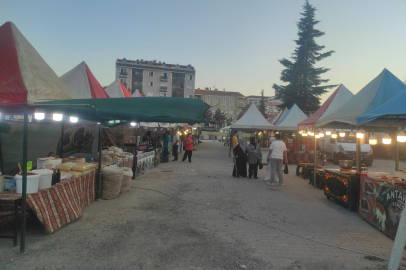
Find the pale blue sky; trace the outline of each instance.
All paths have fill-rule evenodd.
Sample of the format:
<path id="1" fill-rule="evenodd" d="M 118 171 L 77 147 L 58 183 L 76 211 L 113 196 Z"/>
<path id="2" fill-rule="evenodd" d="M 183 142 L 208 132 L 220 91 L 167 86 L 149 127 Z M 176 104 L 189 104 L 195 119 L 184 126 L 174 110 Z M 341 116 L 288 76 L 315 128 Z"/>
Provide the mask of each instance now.
<path id="1" fill-rule="evenodd" d="M 196 69 L 196 87 L 215 87 L 232 91 L 238 91 L 246 95 L 257 95 L 263 88 L 266 95 L 273 95 L 272 83 L 278 83 L 282 67 L 277 60 L 291 55 L 295 46 L 293 40 L 297 38 L 297 26 L 304 0 L 269 0 L 265 1 L 227 0 L 107 1 L 85 0 L 54 1 L 0 0 L 0 25 L 9 20 L 13 22 L 59 76 L 71 69 L 82 61 L 86 61 L 93 73 L 102 85 L 109 85 L 114 79 L 114 68 L 116 58 L 159 60 L 167 63 L 192 64 Z M 406 1 L 350 0 L 309 0 L 318 9 L 315 17 L 321 21 L 317 29 L 327 32 L 325 36 L 318 39 L 318 43 L 337 52 L 332 56 L 319 64 L 332 69 L 323 77 L 331 79 L 331 84 L 342 83 L 355 94 L 386 67 L 401 79 L 406 81 Z"/>

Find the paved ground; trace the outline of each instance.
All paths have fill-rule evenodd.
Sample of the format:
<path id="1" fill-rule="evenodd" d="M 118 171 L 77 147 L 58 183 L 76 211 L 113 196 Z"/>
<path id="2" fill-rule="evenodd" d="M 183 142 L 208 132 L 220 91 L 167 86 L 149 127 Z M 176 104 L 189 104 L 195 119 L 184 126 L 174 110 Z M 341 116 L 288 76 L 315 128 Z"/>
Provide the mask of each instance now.
<path id="1" fill-rule="evenodd" d="M 314 188 L 305 180 L 294 175 L 294 166 L 290 167 L 290 173 L 285 179 L 286 186 L 266 186 L 263 181 L 231 177 L 232 162 L 223 143 L 205 142 L 197 147 L 191 164 L 176 162 L 161 165 L 153 171 L 133 181 L 132 188 L 129 192 L 113 200 L 96 202 L 87 208 L 79 220 L 50 235 L 46 234 L 36 220 L 29 221 L 27 250 L 26 254 L 18 254 L 18 248 L 12 248 L 10 240 L 0 239 L 0 269 L 197 269 L 313 269 L 386 269 L 387 262 L 367 255 L 371 254 L 384 258 L 389 258 L 393 241 L 378 231 L 359 217 L 357 213 L 350 212 L 333 201 L 326 199 L 322 191 Z M 266 175 L 266 169 L 260 171 L 261 179 Z"/>

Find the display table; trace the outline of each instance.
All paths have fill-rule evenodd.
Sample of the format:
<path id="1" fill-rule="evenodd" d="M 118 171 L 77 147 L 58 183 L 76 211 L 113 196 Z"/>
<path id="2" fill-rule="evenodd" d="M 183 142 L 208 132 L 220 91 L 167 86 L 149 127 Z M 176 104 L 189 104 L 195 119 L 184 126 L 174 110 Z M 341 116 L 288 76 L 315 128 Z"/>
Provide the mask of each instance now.
<path id="1" fill-rule="evenodd" d="M 343 169 L 325 169 L 325 174 L 324 178 L 325 182 L 324 193 L 328 199 L 332 198 L 339 202 L 350 210 L 357 210 L 358 208 L 359 197 L 360 179 L 360 175 L 354 171 L 351 170 L 347 171 L 343 171 Z"/>
<path id="2" fill-rule="evenodd" d="M 37 217 L 48 233 L 52 233 L 67 224 L 70 223 L 78 218 L 82 215 L 84 207 L 90 205 L 95 199 L 95 182 L 96 172 L 93 171 L 72 180 L 63 180 L 59 183 L 47 189 L 39 190 L 38 193 L 27 194 L 27 204 Z M 21 198 L 21 195 L 14 192 L 5 192 L 0 194 L 0 201 L 9 198 Z"/>

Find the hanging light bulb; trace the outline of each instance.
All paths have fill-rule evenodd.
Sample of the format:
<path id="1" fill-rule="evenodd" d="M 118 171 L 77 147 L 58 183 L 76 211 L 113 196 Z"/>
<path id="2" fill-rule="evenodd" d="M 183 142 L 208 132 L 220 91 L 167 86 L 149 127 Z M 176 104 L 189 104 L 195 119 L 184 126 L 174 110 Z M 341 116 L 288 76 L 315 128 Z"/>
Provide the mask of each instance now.
<path id="1" fill-rule="evenodd" d="M 303 132 L 302 135 L 304 137 L 308 136 L 309 135 L 305 132 Z"/>
<path id="2" fill-rule="evenodd" d="M 136 122 L 131 122 L 130 125 L 132 126 L 136 126 Z"/>
<path id="3" fill-rule="evenodd" d="M 391 138 L 387 133 L 382 139 L 383 144 L 391 144 L 392 139 Z"/>
<path id="4" fill-rule="evenodd" d="M 315 135 L 314 132 L 310 132 L 309 136 L 314 136 Z"/>
<path id="5" fill-rule="evenodd" d="M 78 122 L 78 118 L 76 117 L 71 116 L 70 118 L 70 122 L 73 123 L 77 123 Z"/>
<path id="6" fill-rule="evenodd" d="M 310 137 L 311 131 L 312 130 L 309 130 L 308 129 L 307 133 Z"/>
<path id="7" fill-rule="evenodd" d="M 42 110 L 38 109 L 36 111 L 35 109 L 34 118 L 37 120 L 41 120 L 45 119 L 45 114 Z"/>
<path id="8" fill-rule="evenodd" d="M 58 113 L 54 113 L 53 116 L 53 120 L 56 121 L 62 121 L 63 117 L 63 115 Z"/>
<path id="9" fill-rule="evenodd" d="M 327 135 L 331 135 L 333 133 L 329 130 L 327 130 L 325 134 Z"/>
<path id="10" fill-rule="evenodd" d="M 319 139 L 320 137 L 320 135 L 318 134 L 314 136 L 316 137 L 314 138 Z"/>
<path id="11" fill-rule="evenodd" d="M 297 133 L 302 134 L 303 132 L 303 130 L 299 130 L 299 132 Z"/>
<path id="12" fill-rule="evenodd" d="M 322 138 L 324 137 L 324 133 L 323 128 L 319 133 L 319 137 Z"/>
<path id="13" fill-rule="evenodd" d="M 357 131 L 356 136 L 357 138 L 361 139 L 365 137 L 365 133 L 363 129 L 361 129 Z"/>
<path id="14" fill-rule="evenodd" d="M 403 130 L 397 134 L 397 141 L 400 142 L 406 142 L 406 134 Z"/>
<path id="15" fill-rule="evenodd" d="M 349 137 L 354 137 L 357 135 L 353 132 L 352 128 L 350 134 L 349 132 Z"/>
<path id="16" fill-rule="evenodd" d="M 345 137 L 346 134 L 344 130 L 341 130 L 339 133 L 340 138 L 341 137 Z"/>
<path id="17" fill-rule="evenodd" d="M 378 141 L 376 137 L 375 138 L 373 131 L 372 134 L 369 139 L 369 144 L 372 145 L 376 145 Z"/>
<path id="18" fill-rule="evenodd" d="M 335 132 L 331 134 L 331 138 L 336 139 L 338 137 L 337 132 Z"/>

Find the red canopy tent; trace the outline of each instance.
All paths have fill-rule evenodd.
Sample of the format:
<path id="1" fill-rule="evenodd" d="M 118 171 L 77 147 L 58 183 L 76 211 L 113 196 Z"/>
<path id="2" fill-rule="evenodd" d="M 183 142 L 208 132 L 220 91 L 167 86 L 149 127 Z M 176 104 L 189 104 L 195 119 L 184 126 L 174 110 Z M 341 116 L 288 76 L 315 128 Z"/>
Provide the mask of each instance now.
<path id="1" fill-rule="evenodd" d="M 60 77 L 63 82 L 67 86 L 76 93 L 83 98 L 109 98 L 109 97 L 103 88 L 94 76 L 86 63 L 84 61 Z"/>
<path id="2" fill-rule="evenodd" d="M 112 98 L 121 97 L 119 98 L 126 97 L 132 97 L 128 90 L 126 88 L 119 79 L 116 79 L 115 81 L 108 86 L 105 90 L 106 93 Z"/>
<path id="3" fill-rule="evenodd" d="M 305 120 L 298 124 L 298 128 L 315 128 L 315 122 L 320 119 L 320 118 L 329 114 L 338 108 L 349 100 L 354 95 L 341 83 L 338 88 L 334 91 L 318 110 Z"/>
<path id="4" fill-rule="evenodd" d="M 30 103 L 55 100 L 74 99 L 81 98 L 62 83 L 55 73 L 35 49 L 12 22 L 7 22 L 0 27 L 0 106 L 22 107 L 23 104 Z"/>

